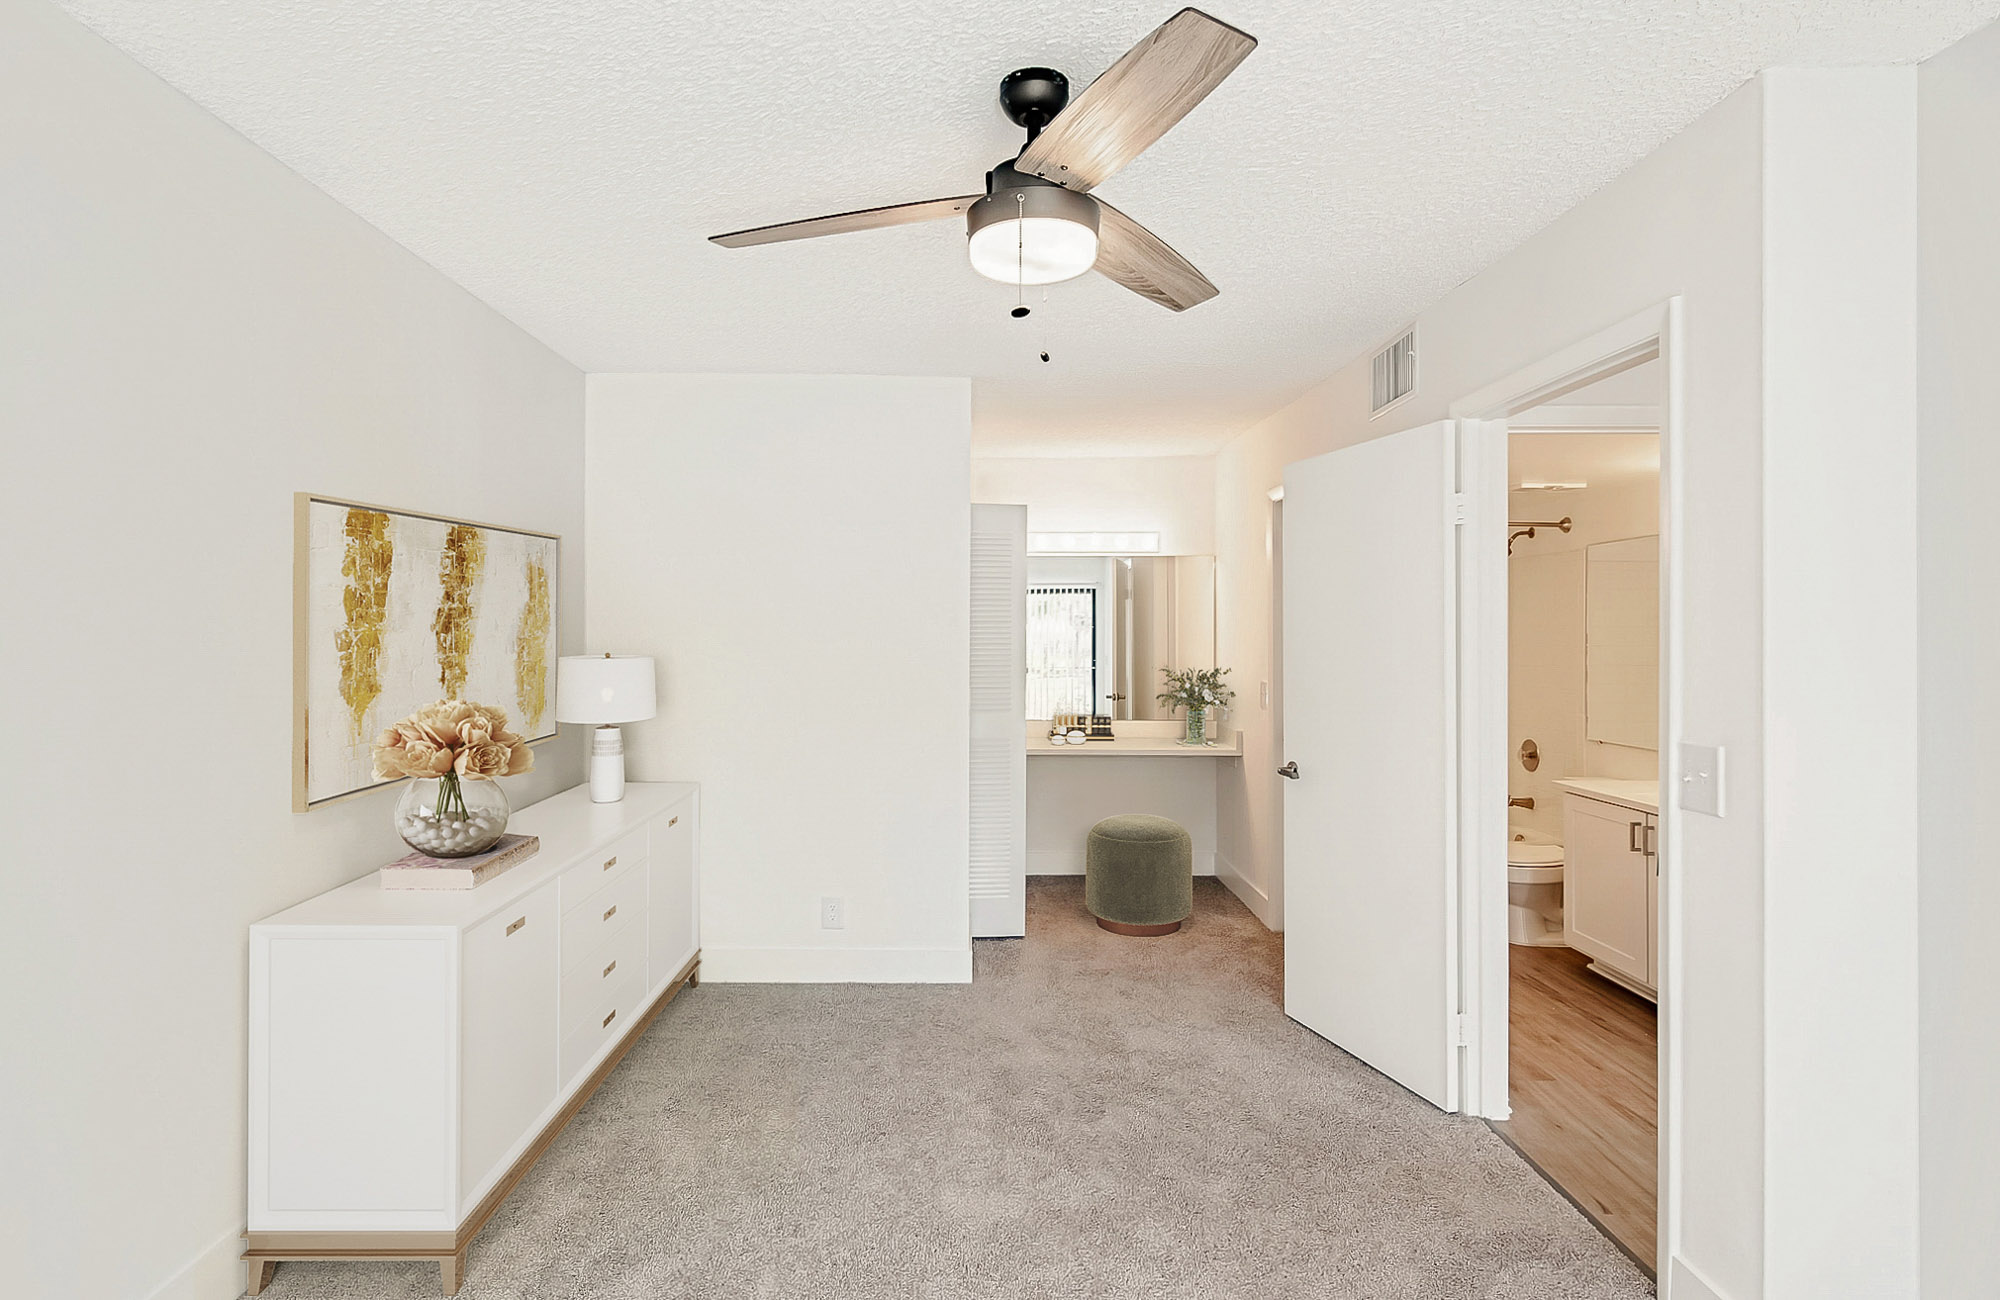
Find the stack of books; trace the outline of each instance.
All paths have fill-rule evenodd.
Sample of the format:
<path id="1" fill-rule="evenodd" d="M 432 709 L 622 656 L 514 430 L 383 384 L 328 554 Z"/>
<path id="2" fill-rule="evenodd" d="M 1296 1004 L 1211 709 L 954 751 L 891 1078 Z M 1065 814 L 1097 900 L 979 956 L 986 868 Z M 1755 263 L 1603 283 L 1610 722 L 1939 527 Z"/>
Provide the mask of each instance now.
<path id="1" fill-rule="evenodd" d="M 505 833 L 486 853 L 452 859 L 438 858 L 414 851 L 380 868 L 380 884 L 383 889 L 417 890 L 470 890 L 535 855 L 539 848 L 538 837 Z"/>

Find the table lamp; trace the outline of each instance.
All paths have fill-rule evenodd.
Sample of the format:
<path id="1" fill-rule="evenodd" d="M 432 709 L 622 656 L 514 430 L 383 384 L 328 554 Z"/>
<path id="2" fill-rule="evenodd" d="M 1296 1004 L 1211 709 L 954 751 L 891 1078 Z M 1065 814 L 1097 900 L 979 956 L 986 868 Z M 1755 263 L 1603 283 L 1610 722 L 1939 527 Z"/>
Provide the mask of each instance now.
<path id="1" fill-rule="evenodd" d="M 592 738 L 589 782 L 591 801 L 598 803 L 616 802 L 623 798 L 625 781 L 621 723 L 652 719 L 657 711 L 654 659 L 650 656 L 614 656 L 608 653 L 601 656 L 565 656 L 558 659 L 556 717 L 559 722 L 597 724 Z"/>

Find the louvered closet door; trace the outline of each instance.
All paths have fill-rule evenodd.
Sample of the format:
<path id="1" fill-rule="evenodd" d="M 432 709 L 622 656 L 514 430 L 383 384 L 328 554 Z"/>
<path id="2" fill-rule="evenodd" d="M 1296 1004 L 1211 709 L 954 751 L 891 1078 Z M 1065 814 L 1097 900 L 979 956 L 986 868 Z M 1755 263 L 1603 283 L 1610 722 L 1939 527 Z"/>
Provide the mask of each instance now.
<path id="1" fill-rule="evenodd" d="M 1026 506 L 974 504 L 972 510 L 970 615 L 970 888 L 971 934 L 976 938 L 1019 937 L 1025 933 L 1026 795 L 1025 697 Z"/>

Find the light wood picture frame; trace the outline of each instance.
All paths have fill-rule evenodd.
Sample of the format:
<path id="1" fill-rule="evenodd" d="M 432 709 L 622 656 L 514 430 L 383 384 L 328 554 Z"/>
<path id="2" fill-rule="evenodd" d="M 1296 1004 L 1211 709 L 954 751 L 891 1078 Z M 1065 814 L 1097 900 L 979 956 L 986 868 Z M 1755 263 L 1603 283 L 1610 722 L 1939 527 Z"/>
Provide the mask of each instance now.
<path id="1" fill-rule="evenodd" d="M 511 727 L 534 743 L 555 737 L 555 666 L 560 653 L 561 536 L 303 492 L 294 495 L 293 811 L 302 812 L 399 782 L 374 778 L 370 750 L 377 734 L 423 705 L 442 698 L 467 698 L 506 711 Z"/>

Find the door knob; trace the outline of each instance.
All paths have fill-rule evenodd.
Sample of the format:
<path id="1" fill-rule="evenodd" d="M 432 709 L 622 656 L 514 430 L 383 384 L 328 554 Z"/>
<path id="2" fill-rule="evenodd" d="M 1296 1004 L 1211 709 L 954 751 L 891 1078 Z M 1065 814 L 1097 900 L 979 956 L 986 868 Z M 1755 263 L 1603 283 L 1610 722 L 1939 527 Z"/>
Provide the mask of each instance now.
<path id="1" fill-rule="evenodd" d="M 1277 773 L 1283 777 L 1294 780 L 1298 780 L 1300 775 L 1296 761 L 1289 761 L 1277 769 Z"/>

